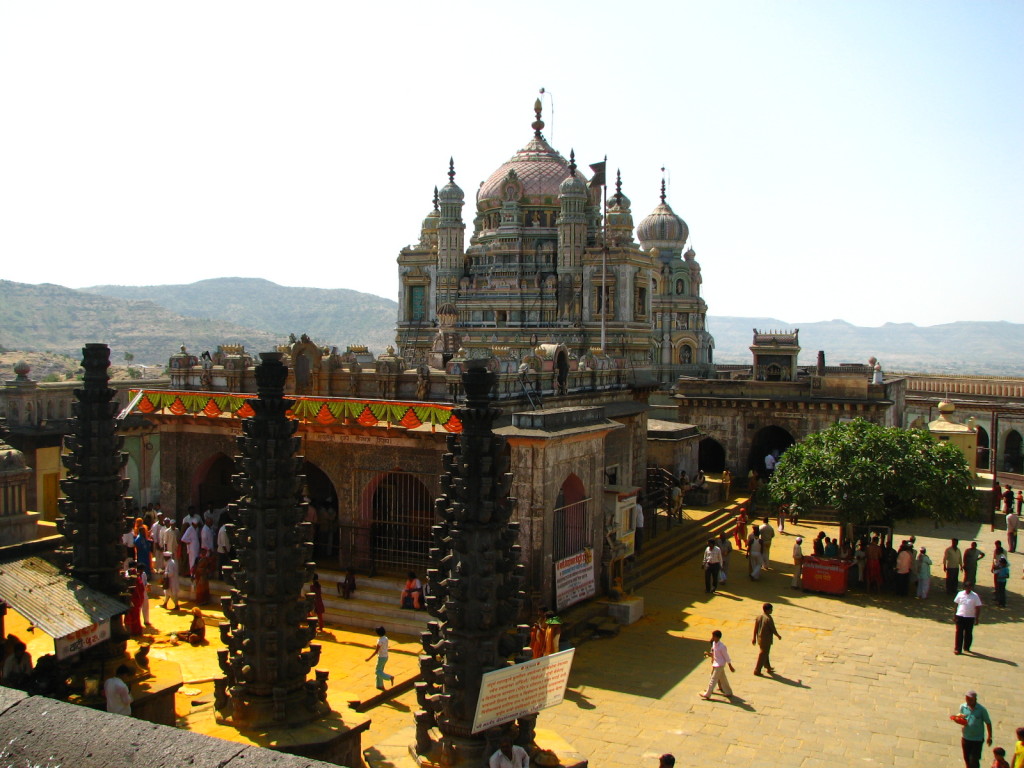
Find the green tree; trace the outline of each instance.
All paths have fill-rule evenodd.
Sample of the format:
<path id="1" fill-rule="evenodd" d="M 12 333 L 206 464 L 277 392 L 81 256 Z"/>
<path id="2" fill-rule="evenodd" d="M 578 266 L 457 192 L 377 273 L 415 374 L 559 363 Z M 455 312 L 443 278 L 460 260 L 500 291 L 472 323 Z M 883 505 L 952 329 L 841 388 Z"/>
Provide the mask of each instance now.
<path id="1" fill-rule="evenodd" d="M 130 365 L 134 360 L 134 354 L 130 352 L 125 352 L 124 355 L 124 360 Z"/>
<path id="2" fill-rule="evenodd" d="M 771 499 L 776 503 L 794 503 L 802 507 L 829 506 L 837 510 L 842 522 L 858 523 L 930 516 L 937 521 L 962 519 L 976 512 L 976 498 L 969 466 L 961 451 L 951 444 L 937 441 L 925 430 L 884 427 L 858 419 L 838 424 L 810 436 L 789 448 L 780 459 L 768 488 Z"/>

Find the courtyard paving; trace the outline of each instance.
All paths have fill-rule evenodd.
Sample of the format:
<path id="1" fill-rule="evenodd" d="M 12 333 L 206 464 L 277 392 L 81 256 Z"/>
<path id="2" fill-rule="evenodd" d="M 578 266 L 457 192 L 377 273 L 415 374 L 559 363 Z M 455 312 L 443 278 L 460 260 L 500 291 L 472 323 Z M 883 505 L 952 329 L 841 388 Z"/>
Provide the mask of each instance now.
<path id="1" fill-rule="evenodd" d="M 715 596 L 705 595 L 699 565 L 689 562 L 639 591 L 646 601 L 646 616 L 613 638 L 588 641 L 578 646 L 565 702 L 541 713 L 539 727 L 557 732 L 598 768 L 655 767 L 659 754 L 673 752 L 680 766 L 757 764 L 758 768 L 836 766 L 960 766 L 959 728 L 947 719 L 973 687 L 993 717 L 996 744 L 1012 750 L 1015 728 L 1024 725 L 1024 712 L 1012 713 L 1021 700 L 1024 635 L 1021 630 L 1024 555 L 1012 554 L 1008 608 L 993 607 L 988 558 L 982 561 L 979 592 L 986 603 L 971 654 L 953 656 L 953 608 L 943 589 L 940 567 L 933 567 L 932 592 L 926 601 L 853 592 L 842 598 L 791 590 L 792 565 L 788 562 L 794 535 L 812 536 L 818 528 L 802 524 L 775 538 L 771 568 L 758 583 L 747 579 L 743 557 L 733 554 L 730 582 Z M 365 701 L 374 696 L 373 662 L 364 661 L 374 646 L 371 634 L 330 628 L 317 638 L 324 648 L 320 667 L 331 669 L 330 698 L 336 709 L 373 720 L 362 744 L 368 748 L 411 726 L 416 703 L 412 690 L 383 699 L 360 716 L 348 708 L 349 701 Z M 211 678 L 219 675 L 214 651 L 220 646 L 217 630 L 209 628 L 210 645 L 200 649 L 166 644 L 159 634 L 188 624 L 186 611 L 170 615 L 156 607 L 153 655 L 181 663 L 187 691 L 179 696 L 179 714 L 194 727 L 210 709 Z M 988 554 L 1003 532 L 966 524 L 937 529 L 926 523 L 897 529 L 897 540 L 914 533 L 936 563 L 952 535 L 967 543 L 974 537 Z M 729 677 L 736 695 L 731 701 L 718 694 L 709 702 L 696 696 L 706 685 L 709 669 L 702 655 L 715 628 L 722 630 L 738 673 Z M 780 639 L 773 648 L 774 676 L 753 677 L 756 649 L 751 643 L 753 621 L 765 601 L 773 602 Z M 389 670 L 400 683 L 416 675 L 418 645 L 414 638 L 394 636 Z M 34 658 L 52 646 L 37 632 L 29 636 Z M 8 629 L 25 636 L 14 615 Z M 217 610 L 207 607 L 212 622 Z"/>

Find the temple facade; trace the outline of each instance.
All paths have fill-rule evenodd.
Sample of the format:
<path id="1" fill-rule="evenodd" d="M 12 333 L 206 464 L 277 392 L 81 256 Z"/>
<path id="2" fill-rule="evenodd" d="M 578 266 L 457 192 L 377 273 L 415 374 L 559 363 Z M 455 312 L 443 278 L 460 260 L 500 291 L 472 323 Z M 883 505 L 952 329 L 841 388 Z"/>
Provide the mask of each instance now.
<path id="1" fill-rule="evenodd" d="M 588 180 L 570 152 L 568 161 L 544 139 L 540 101 L 536 102 L 532 138 L 479 185 L 467 244 L 465 194 L 456 181 L 454 162 L 449 162 L 448 183 L 434 193 L 434 207 L 423 221 L 418 242 L 401 250 L 398 259 L 400 283 L 397 341 L 401 357 L 410 365 L 444 369 L 461 350 L 499 350 L 530 367 L 538 345 L 552 345 L 565 350 L 554 362 L 559 378 L 585 364 L 589 354 L 608 355 L 630 369 L 651 369 L 666 384 L 680 375 L 705 376 L 711 369 L 714 341 L 706 329 L 706 306 L 700 295 L 701 277 L 685 221 L 670 208 L 662 182 L 661 202 L 635 229 L 630 199 L 623 193 L 621 175 L 617 174 L 612 193 L 604 184 L 604 163 L 594 166 L 595 176 Z"/>

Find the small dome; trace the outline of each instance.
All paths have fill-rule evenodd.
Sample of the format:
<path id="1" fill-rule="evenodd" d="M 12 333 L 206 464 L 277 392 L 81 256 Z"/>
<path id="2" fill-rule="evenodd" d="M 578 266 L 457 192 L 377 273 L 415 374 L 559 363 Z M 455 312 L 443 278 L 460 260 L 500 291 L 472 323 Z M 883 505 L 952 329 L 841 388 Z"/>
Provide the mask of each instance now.
<path id="1" fill-rule="evenodd" d="M 576 172 L 574 172 L 562 182 L 559 187 L 559 197 L 587 197 L 587 188 L 585 183 Z"/>
<path id="2" fill-rule="evenodd" d="M 464 200 L 464 194 L 462 189 L 454 182 L 455 172 L 453 159 L 450 159 L 449 172 L 448 171 L 449 181 L 438 193 L 438 198 L 440 202 L 453 202 L 462 203 Z"/>
<path id="3" fill-rule="evenodd" d="M 31 370 L 31 366 L 23 360 L 18 360 L 13 367 L 13 372 L 15 373 L 18 380 L 25 380 L 30 372 Z"/>
<path id="4" fill-rule="evenodd" d="M 646 247 L 655 246 L 662 248 L 681 248 L 688 238 L 689 233 L 687 224 L 681 217 L 674 213 L 668 203 L 663 200 L 652 213 L 643 219 L 637 228 L 637 236 L 642 245 Z"/>
<path id="5" fill-rule="evenodd" d="M 440 219 L 439 200 L 439 191 L 435 186 L 434 190 L 433 205 L 432 210 L 427 214 L 422 223 L 422 230 L 426 231 L 431 230 L 436 230 Z"/>

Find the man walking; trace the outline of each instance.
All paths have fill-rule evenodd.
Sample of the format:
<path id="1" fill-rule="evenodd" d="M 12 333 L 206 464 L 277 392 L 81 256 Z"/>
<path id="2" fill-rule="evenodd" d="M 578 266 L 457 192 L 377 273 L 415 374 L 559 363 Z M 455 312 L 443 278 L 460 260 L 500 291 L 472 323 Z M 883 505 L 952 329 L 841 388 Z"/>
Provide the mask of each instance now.
<path id="1" fill-rule="evenodd" d="M 762 544 L 762 558 L 764 566 L 767 570 L 769 564 L 771 545 L 776 532 L 771 526 L 769 516 L 763 517 L 763 524 L 760 526 L 759 531 Z"/>
<path id="2" fill-rule="evenodd" d="M 956 607 L 955 620 L 956 624 L 954 653 L 958 655 L 963 651 L 970 651 L 973 639 L 973 629 L 980 619 L 980 609 L 982 605 L 981 599 L 973 589 L 973 584 L 965 583 L 963 590 L 957 594 L 954 600 Z"/>
<path id="3" fill-rule="evenodd" d="M 726 646 L 721 641 L 722 634 L 720 630 L 713 630 L 711 640 L 711 649 L 705 652 L 704 657 L 712 659 L 712 668 L 711 677 L 706 691 L 699 694 L 702 699 L 709 700 L 712 694 L 717 686 L 725 696 L 732 697 L 733 693 L 725 672 L 725 667 L 728 666 L 729 670 L 735 673 L 735 669 L 732 663 Z"/>
<path id="4" fill-rule="evenodd" d="M 758 645 L 759 649 L 754 675 L 762 677 L 762 667 L 770 673 L 775 673 L 770 661 L 770 651 L 775 638 L 782 640 L 776 629 L 772 615 L 773 605 L 766 602 L 763 606 L 763 612 L 755 621 L 752 644 Z"/>
<path id="5" fill-rule="evenodd" d="M 951 540 L 951 546 L 944 551 L 942 563 L 946 579 L 946 593 L 949 595 L 955 595 L 959 578 L 959 572 L 963 564 L 962 555 L 958 547 L 959 540 L 955 538 Z"/>
<path id="6" fill-rule="evenodd" d="M 965 768 L 980 768 L 981 757 L 985 736 L 985 731 L 987 727 L 987 743 L 990 747 L 992 743 L 992 723 L 986 708 L 977 702 L 977 691 L 970 690 L 965 693 L 965 703 L 960 705 L 958 715 L 954 716 L 962 725 L 962 737 L 961 742 Z"/>
<path id="7" fill-rule="evenodd" d="M 703 559 L 703 563 L 705 587 L 705 592 L 711 594 L 717 592 L 719 572 L 722 564 L 722 553 L 715 540 L 712 538 L 707 540 L 707 546 L 704 552 Z"/>

